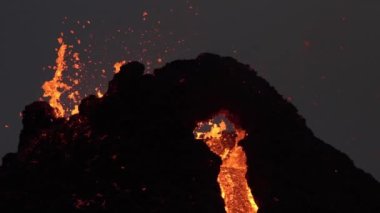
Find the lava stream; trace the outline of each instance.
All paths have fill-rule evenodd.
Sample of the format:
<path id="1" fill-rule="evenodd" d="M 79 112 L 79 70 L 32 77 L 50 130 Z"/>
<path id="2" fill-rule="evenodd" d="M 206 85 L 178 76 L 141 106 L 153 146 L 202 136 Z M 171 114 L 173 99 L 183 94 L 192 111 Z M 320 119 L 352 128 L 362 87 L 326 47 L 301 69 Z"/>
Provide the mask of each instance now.
<path id="1" fill-rule="evenodd" d="M 196 139 L 203 139 L 213 153 L 218 155 L 222 160 L 222 165 L 220 166 L 220 170 L 217 181 L 218 181 L 221 191 L 221 195 L 224 200 L 226 213 L 257 213 L 258 209 L 247 182 L 246 177 L 247 170 L 246 157 L 244 150 L 237 144 L 246 136 L 246 132 L 244 130 L 237 128 L 223 115 L 219 115 L 206 122 L 199 122 L 194 131 Z M 221 119 L 219 122 L 216 120 Z"/>

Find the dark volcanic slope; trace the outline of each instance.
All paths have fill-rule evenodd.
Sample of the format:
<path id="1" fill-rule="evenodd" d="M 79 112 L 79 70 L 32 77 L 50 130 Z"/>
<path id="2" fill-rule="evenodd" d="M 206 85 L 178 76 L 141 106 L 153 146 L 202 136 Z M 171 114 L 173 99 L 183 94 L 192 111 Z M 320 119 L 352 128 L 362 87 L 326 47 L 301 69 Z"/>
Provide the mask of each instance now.
<path id="1" fill-rule="evenodd" d="M 369 175 L 356 168 L 348 157 L 315 137 L 305 124 L 305 120 L 297 114 L 295 107 L 282 98 L 265 80 L 257 76 L 253 70 L 231 58 L 202 54 L 196 60 L 175 61 L 155 71 L 155 75 L 143 75 L 144 67 L 137 63 L 131 63 L 123 67 L 110 83 L 108 93 L 102 98 L 91 96 L 82 101 L 79 113 L 68 120 L 54 118 L 52 109 L 46 102 L 36 102 L 26 107 L 23 116 L 24 128 L 21 133 L 18 153 L 5 155 L 0 172 L 0 212 L 194 212 L 224 212 L 224 206 L 216 180 L 221 162 L 218 156 L 214 155 L 203 142 L 195 140 L 192 132 L 198 121 L 207 119 L 221 110 L 228 110 L 233 120 L 249 133 L 242 143 L 248 159 L 248 181 L 261 213 L 286 212 L 356 213 L 361 212 L 375 213 L 380 211 L 380 184 Z"/>

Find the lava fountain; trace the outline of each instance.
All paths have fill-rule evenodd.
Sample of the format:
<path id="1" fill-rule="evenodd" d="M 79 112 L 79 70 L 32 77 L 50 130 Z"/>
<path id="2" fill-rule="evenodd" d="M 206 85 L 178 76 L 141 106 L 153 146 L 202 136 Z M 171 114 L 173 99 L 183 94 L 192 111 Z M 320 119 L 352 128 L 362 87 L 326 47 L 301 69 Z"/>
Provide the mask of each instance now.
<path id="1" fill-rule="evenodd" d="M 57 51 L 57 56 L 58 54 L 56 61 L 55 74 L 52 80 L 48 81 L 45 82 L 42 87 L 44 91 L 43 97 L 50 97 L 49 102 L 49 103 L 55 110 L 56 116 L 59 117 L 63 117 L 65 114 L 65 110 L 63 105 L 61 102 L 61 94 L 70 89 L 70 86 L 63 82 L 62 76 L 67 67 L 66 63 L 65 58 L 67 47 L 68 46 L 64 43 L 63 38 L 58 38 L 58 41 L 60 45 L 60 47 Z"/>
<path id="2" fill-rule="evenodd" d="M 226 213 L 257 213 L 258 207 L 252 195 L 251 190 L 248 185 L 246 178 L 247 168 L 245 152 L 239 144 L 239 143 L 247 134 L 244 130 L 237 127 L 222 113 L 207 121 L 201 122 L 198 123 L 194 131 L 195 138 L 202 140 L 206 143 L 211 151 L 216 154 L 222 159 L 222 163 L 220 167 L 220 171 L 217 180 L 221 190 L 221 195 L 224 200 Z"/>

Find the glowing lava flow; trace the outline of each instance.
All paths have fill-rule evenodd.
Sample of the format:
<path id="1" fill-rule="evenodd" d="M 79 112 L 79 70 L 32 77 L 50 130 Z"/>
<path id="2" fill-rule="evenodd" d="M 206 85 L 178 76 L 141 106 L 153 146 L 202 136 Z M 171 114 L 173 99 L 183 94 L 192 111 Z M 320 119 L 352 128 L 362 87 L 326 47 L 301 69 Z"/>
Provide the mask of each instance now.
<path id="1" fill-rule="evenodd" d="M 65 115 L 65 110 L 60 100 L 62 93 L 69 90 L 71 87 L 67 85 L 67 84 L 63 82 L 62 75 L 63 73 L 66 69 L 67 68 L 65 60 L 65 56 L 67 48 L 67 45 L 64 43 L 63 38 L 58 38 L 58 41 L 60 45 L 60 47 L 57 52 L 58 56 L 56 60 L 55 74 L 52 80 L 48 81 L 47 81 L 43 84 L 42 88 L 44 92 L 43 97 L 50 97 L 49 104 L 55 109 L 57 118 L 58 117 L 64 117 Z"/>
<path id="2" fill-rule="evenodd" d="M 258 207 L 255 202 L 245 176 L 247 171 L 246 156 L 241 146 L 238 145 L 238 142 L 243 139 L 246 135 L 245 131 L 237 128 L 231 124 L 231 127 L 227 127 L 229 122 L 224 116 L 220 122 L 216 122 L 216 118 L 212 119 L 207 122 L 199 122 L 194 131 L 196 139 L 200 139 L 204 140 L 212 152 L 213 152 L 222 158 L 222 163 L 218 177 L 218 182 L 221 189 L 221 195 L 224 200 L 225 206 L 226 213 L 257 213 Z M 205 130 L 205 126 L 209 128 L 209 131 Z"/>

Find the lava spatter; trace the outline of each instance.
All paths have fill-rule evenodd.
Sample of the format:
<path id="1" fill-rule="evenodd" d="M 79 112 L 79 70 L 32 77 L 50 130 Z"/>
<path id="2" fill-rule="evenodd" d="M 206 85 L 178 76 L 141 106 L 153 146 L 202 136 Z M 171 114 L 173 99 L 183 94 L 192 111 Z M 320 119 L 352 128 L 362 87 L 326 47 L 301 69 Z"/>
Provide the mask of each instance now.
<path id="1" fill-rule="evenodd" d="M 56 115 L 57 117 L 61 117 L 65 116 L 66 111 L 62 102 L 61 99 L 62 94 L 67 91 L 70 90 L 71 87 L 63 81 L 63 74 L 67 67 L 65 58 L 67 49 L 68 48 L 67 44 L 65 44 L 62 37 L 61 37 L 57 39 L 60 45 L 60 46 L 57 52 L 58 57 L 57 55 L 54 78 L 49 81 L 47 81 L 43 84 L 42 88 L 44 92 L 43 97 L 45 97 L 49 98 L 49 104 L 55 109 Z"/>

